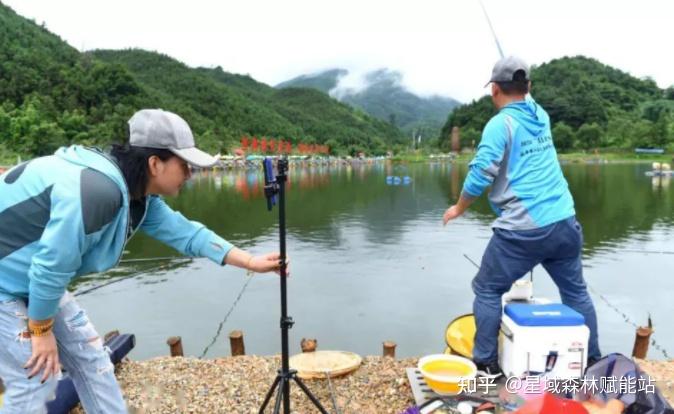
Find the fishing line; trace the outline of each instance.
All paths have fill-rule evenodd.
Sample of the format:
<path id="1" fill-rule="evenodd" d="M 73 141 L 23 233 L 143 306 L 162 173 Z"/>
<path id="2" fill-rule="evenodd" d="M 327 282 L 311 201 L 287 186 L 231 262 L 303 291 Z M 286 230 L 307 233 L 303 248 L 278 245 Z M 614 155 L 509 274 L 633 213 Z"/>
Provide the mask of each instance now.
<path id="1" fill-rule="evenodd" d="M 674 255 L 674 251 L 656 251 L 650 250 L 630 249 L 624 249 L 619 251 L 622 252 L 634 253 L 653 254 L 667 254 Z"/>
<path id="2" fill-rule="evenodd" d="M 136 272 L 130 274 L 93 287 L 91 288 L 76 292 L 73 296 L 82 296 L 102 288 L 137 276 L 142 274 L 151 272 L 156 271 L 174 264 L 179 266 L 185 264 L 189 263 L 193 260 L 190 258 L 181 258 L 183 261 L 179 263 L 166 263 Z M 164 258 L 159 258 L 155 259 L 147 259 L 146 261 L 166 259 Z M 144 259 L 135 259 L 138 260 L 146 260 Z"/>
<path id="3" fill-rule="evenodd" d="M 192 262 L 192 258 L 170 256 L 165 257 L 147 258 L 121 260 L 120 263 L 136 263 L 149 262 L 163 260 L 167 260 L 171 261 L 177 259 L 183 260 L 179 263 L 171 262 L 162 264 L 139 271 L 81 291 L 74 294 L 74 296 L 82 296 L 102 288 L 137 276 L 146 273 L 152 272 L 174 265 L 180 266 Z M 204 350 L 199 359 L 204 357 L 220 335 L 223 327 L 240 300 L 253 277 L 249 277 L 229 310 L 219 325 L 216 333 L 211 342 Z"/>
<path id="4" fill-rule="evenodd" d="M 163 257 L 144 258 L 128 259 L 124 259 L 120 260 L 120 264 L 125 263 L 136 263 L 149 262 L 163 260 L 175 260 L 186 259 L 185 257 L 181 256 L 167 256 Z"/>
<path id="5" fill-rule="evenodd" d="M 214 344 L 220 335 L 223 327 L 231 314 L 237 305 L 250 282 L 252 281 L 253 277 L 248 277 L 248 279 L 243 286 L 235 300 L 231 306 L 229 310 L 221 322 L 220 322 L 216 332 L 211 341 L 205 348 L 202 353 L 199 359 L 203 359 Z"/>
<path id="6" fill-rule="evenodd" d="M 588 287 L 591 292 L 602 299 L 608 307 L 614 310 L 618 314 L 623 317 L 624 321 L 636 328 L 640 327 L 634 322 L 623 312 L 609 301 L 606 297 L 594 289 L 586 282 Z M 486 9 L 482 1 L 483 0 L 479 0 L 479 3 L 483 11 L 501 58 L 504 58 L 504 54 Z M 664 251 L 631 250 L 630 250 L 622 250 L 625 252 L 659 254 L 674 254 L 674 252 Z M 665 358 L 670 359 L 667 351 L 656 342 L 655 339 L 651 339 L 651 345 L 665 356 Z M 463 256 L 479 269 L 479 265 L 464 253 Z M 533 279 L 533 270 L 532 272 L 532 281 Z"/>

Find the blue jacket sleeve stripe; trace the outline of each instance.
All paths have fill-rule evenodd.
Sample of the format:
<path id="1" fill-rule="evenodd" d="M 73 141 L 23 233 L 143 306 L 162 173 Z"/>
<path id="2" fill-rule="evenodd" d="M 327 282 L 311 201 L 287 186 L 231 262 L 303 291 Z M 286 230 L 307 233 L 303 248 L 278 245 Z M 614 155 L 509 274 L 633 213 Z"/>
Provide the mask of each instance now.
<path id="1" fill-rule="evenodd" d="M 483 192 L 487 186 L 491 185 L 495 177 L 498 175 L 501 163 L 504 157 L 508 139 L 508 127 L 504 121 L 504 117 L 500 116 L 495 116 L 485 127 L 476 155 L 469 165 L 469 172 L 464 182 L 463 193 L 470 197 L 479 197 Z"/>
<path id="2" fill-rule="evenodd" d="M 28 273 L 29 279 L 29 294 L 28 317 L 34 320 L 43 320 L 52 318 L 57 312 L 59 302 L 72 278 L 80 267 L 82 255 L 86 248 L 86 244 L 79 196 L 79 192 L 68 192 L 55 186 L 52 196 L 52 206 L 49 220 L 38 244 L 38 248 L 32 259 Z"/>

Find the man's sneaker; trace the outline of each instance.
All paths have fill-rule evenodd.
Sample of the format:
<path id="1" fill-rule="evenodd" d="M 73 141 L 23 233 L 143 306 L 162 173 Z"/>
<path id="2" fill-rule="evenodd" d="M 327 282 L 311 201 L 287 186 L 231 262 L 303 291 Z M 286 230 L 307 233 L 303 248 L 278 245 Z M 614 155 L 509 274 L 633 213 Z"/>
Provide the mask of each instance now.
<path id="1" fill-rule="evenodd" d="M 486 378 L 497 379 L 503 376 L 503 373 L 497 361 L 488 363 L 476 363 L 477 371 L 477 377 L 482 377 Z"/>

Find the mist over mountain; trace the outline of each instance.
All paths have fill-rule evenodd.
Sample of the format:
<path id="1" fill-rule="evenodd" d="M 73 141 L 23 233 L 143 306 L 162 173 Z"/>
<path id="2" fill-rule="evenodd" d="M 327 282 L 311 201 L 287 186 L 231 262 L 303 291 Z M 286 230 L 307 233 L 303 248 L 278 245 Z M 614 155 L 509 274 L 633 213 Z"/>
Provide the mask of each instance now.
<path id="1" fill-rule="evenodd" d="M 312 74 L 305 74 L 276 85 L 276 88 L 299 87 L 316 89 L 382 120 L 386 121 L 402 130 L 407 134 L 421 135 L 423 139 L 436 138 L 447 119 L 449 114 L 460 102 L 450 97 L 438 96 L 419 96 L 408 90 L 403 84 L 403 74 L 397 71 L 384 68 L 362 74 L 352 73 L 345 69 L 335 68 Z"/>

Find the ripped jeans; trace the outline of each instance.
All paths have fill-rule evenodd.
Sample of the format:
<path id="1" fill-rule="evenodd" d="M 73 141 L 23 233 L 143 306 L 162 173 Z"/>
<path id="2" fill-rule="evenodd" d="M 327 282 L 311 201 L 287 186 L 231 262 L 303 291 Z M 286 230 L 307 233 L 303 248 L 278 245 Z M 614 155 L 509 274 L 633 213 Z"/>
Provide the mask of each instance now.
<path id="1" fill-rule="evenodd" d="M 53 330 L 57 343 L 60 362 L 72 380 L 86 413 L 126 413 L 127 409 L 121 391 L 114 374 L 114 367 L 100 337 L 84 312 L 70 293 L 66 293 L 59 304 L 59 310 L 55 317 Z M 54 398 L 58 379 L 52 376 L 41 385 L 42 372 L 30 379 L 26 378 L 29 371 L 23 368 L 32 355 L 31 339 L 27 331 L 27 309 L 23 300 L 0 301 L 0 376 L 5 386 L 4 404 L 0 409 L 0 414 L 29 414 L 46 412 L 46 403 Z"/>

